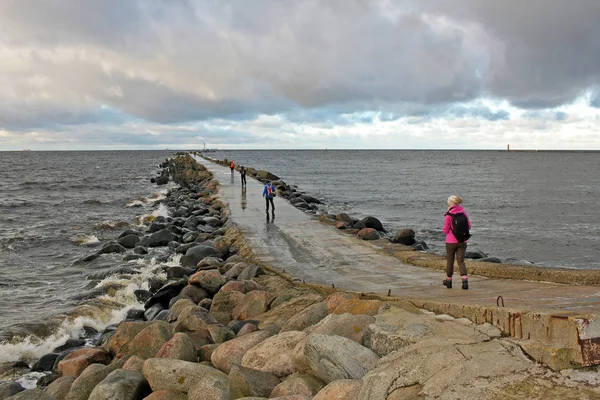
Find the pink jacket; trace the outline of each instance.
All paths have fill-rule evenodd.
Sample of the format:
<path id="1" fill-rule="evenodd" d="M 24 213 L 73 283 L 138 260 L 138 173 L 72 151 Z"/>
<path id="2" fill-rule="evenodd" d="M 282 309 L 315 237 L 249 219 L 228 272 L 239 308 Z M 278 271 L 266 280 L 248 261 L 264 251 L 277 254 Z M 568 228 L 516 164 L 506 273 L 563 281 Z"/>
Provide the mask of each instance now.
<path id="1" fill-rule="evenodd" d="M 452 217 L 447 214 L 444 218 L 444 225 L 442 231 L 446 236 L 446 243 L 450 243 L 452 244 L 459 243 L 454 235 L 451 230 L 452 221 Z M 448 209 L 448 213 L 453 214 L 464 213 L 467 217 L 469 224 L 469 229 L 471 229 L 471 223 L 470 219 L 462 206 L 458 205 L 454 205 Z"/>

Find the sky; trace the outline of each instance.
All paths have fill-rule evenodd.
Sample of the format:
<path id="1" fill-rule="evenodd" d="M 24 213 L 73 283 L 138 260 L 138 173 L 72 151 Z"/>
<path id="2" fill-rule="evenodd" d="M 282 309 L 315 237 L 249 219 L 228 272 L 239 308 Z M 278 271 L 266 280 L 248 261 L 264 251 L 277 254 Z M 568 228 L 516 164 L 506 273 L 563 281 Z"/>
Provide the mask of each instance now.
<path id="1" fill-rule="evenodd" d="M 220 149 L 498 149 L 541 149 L 600 150 L 600 0 L 591 0 L 204 0 L 0 0 L 0 150 L 189 149 L 215 148 Z"/>

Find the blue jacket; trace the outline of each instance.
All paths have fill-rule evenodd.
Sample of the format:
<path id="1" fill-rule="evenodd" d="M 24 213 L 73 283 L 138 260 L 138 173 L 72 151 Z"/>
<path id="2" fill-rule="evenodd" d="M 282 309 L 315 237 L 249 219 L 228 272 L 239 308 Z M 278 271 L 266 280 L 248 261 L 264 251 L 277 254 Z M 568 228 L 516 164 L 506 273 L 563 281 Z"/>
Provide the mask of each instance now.
<path id="1" fill-rule="evenodd" d="M 273 198 L 275 193 L 276 189 L 273 185 L 269 183 L 264 186 L 263 195 L 263 197 L 268 198 L 266 199 Z M 271 186 L 272 188 L 273 195 L 269 195 L 268 192 L 268 186 Z"/>

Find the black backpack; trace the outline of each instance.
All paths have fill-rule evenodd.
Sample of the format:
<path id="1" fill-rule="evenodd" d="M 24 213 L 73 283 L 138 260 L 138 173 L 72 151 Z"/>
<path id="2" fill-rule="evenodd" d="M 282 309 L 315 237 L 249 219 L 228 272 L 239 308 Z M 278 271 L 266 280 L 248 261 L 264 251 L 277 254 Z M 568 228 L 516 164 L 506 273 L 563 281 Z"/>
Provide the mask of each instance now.
<path id="1" fill-rule="evenodd" d="M 452 217 L 451 231 L 454 235 L 458 241 L 458 242 L 463 243 L 468 240 L 471 236 L 469 229 L 469 224 L 467 216 L 463 213 L 451 214 L 450 212 L 445 214 Z"/>

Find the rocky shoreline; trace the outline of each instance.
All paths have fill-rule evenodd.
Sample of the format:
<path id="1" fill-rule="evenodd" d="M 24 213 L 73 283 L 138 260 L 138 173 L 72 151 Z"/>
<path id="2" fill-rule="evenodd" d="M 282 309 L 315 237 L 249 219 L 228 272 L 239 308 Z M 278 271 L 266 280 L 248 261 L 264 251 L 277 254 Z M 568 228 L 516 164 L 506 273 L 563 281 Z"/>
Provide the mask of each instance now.
<path id="1" fill-rule="evenodd" d="M 145 229 L 124 231 L 115 242 L 104 245 L 89 261 L 106 252 L 123 253 L 126 258 L 143 257 L 150 247 L 161 248 L 179 260 L 179 265 L 163 266 L 166 282 L 158 280 L 135 294 L 144 304 L 144 310 L 131 310 L 125 320 L 106 329 L 90 347 L 74 340 L 68 348 L 44 355 L 31 368 L 46 373 L 38 382 L 38 388 L 26 390 L 12 378 L 30 367 L 20 360 L 1 366 L 0 399 L 239 399 L 391 399 L 543 399 L 600 399 L 598 368 L 553 371 L 529 359 L 515 341 L 502 335 L 498 329 L 489 324 L 477 325 L 469 321 L 431 313 L 397 299 L 368 297 L 323 286 L 301 284 L 272 266 L 260 262 L 238 229 L 229 219 L 229 211 L 218 195 L 218 182 L 188 155 L 182 154 L 162 165 L 161 184 L 167 175 L 179 185 L 164 200 L 172 215 L 148 221 Z M 389 241 L 389 248 L 380 249 L 410 259 L 416 248 Z M 325 222 L 334 224 L 340 223 L 327 216 Z M 264 173 L 262 179 L 277 180 Z M 387 240 L 380 238 L 370 244 Z"/>

